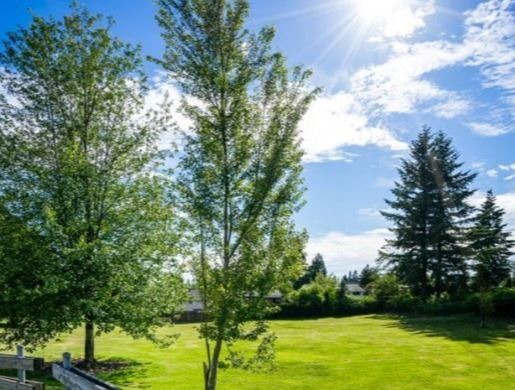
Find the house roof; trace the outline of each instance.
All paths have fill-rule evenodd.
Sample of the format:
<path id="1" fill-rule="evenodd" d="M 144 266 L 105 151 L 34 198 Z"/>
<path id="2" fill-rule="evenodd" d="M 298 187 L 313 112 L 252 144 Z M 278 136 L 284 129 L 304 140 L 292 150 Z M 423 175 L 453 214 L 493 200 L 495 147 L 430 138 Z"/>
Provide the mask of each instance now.
<path id="1" fill-rule="evenodd" d="M 352 293 L 364 293 L 365 291 L 359 284 L 355 283 L 350 283 L 346 285 L 347 292 L 348 291 Z"/>

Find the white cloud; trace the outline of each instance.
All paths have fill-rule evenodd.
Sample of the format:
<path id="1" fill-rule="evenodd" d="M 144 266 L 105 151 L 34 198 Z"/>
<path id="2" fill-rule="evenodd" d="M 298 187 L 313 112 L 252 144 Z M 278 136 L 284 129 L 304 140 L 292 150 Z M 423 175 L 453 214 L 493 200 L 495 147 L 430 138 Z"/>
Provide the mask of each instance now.
<path id="1" fill-rule="evenodd" d="M 388 229 L 374 229 L 358 234 L 349 234 L 335 231 L 322 236 L 310 239 L 306 249 L 309 257 L 313 257 L 316 253 L 320 253 L 324 258 L 330 271 L 339 274 L 352 270 L 361 269 L 367 264 L 373 264 L 377 258 L 379 249 L 385 244 L 385 239 L 392 236 Z"/>
<path id="2" fill-rule="evenodd" d="M 358 215 L 368 218 L 377 218 L 382 217 L 382 216 L 379 209 L 373 208 L 361 208 L 357 210 Z"/>
<path id="3" fill-rule="evenodd" d="M 393 131 L 376 123 L 393 113 L 409 114 L 421 109 L 443 118 L 450 119 L 470 113 L 473 103 L 456 91 L 448 90 L 427 78 L 431 73 L 457 66 L 479 67 L 484 79 L 484 87 L 512 88 L 511 78 L 515 77 L 513 70 L 515 51 L 513 47 L 515 40 L 513 17 L 507 9 L 513 1 L 490 0 L 465 15 L 465 32 L 461 41 L 442 40 L 412 43 L 405 41 L 394 41 L 390 43 L 390 56 L 384 63 L 362 68 L 350 76 L 350 88 L 333 94 L 320 97 L 311 107 L 301 123 L 301 128 L 306 162 L 321 162 L 329 160 L 352 160 L 343 149 L 349 146 L 363 146 L 372 145 L 394 151 L 406 151 L 407 145 Z M 422 2 L 408 2 L 404 11 L 399 13 L 406 19 L 404 28 L 394 27 L 394 20 L 386 24 L 382 33 L 384 37 L 408 36 L 425 25 L 424 18 L 435 12 L 434 0 Z M 468 124 L 475 133 L 486 136 L 497 136 L 509 132 L 501 117 L 494 118 L 492 109 L 489 123 L 471 120 Z M 505 96 L 503 101 L 508 102 L 513 97 Z M 495 56 L 498 50 L 500 57 Z"/>
<path id="4" fill-rule="evenodd" d="M 485 88 L 501 88 L 509 94 L 501 98 L 502 102 L 515 105 L 515 31 L 515 14 L 513 10 L 514 0 L 491 0 L 481 4 L 475 9 L 466 13 L 464 25 L 465 31 L 461 41 L 442 40 L 412 43 L 404 41 L 391 43 L 389 59 L 384 63 L 363 68 L 355 73 L 351 78 L 351 92 L 357 101 L 361 102 L 370 115 L 383 115 L 390 113 L 412 113 L 426 105 L 425 111 L 447 119 L 464 115 L 470 111 L 472 103 L 455 91 L 447 90 L 434 81 L 430 81 L 427 76 L 435 72 L 457 66 L 478 67 L 483 77 L 482 82 Z M 471 127 L 479 134 L 493 136 L 503 134 L 508 131 L 502 123 L 502 118 L 494 118 L 488 125 L 474 121 Z M 428 13 L 433 12 L 430 6 Z"/>
<path id="5" fill-rule="evenodd" d="M 484 87 L 499 87 L 515 94 L 515 2 L 511 0 L 490 0 L 480 4 L 473 10 L 467 13 L 465 24 L 466 30 L 464 44 L 473 48 L 475 54 L 468 60 L 468 65 L 479 66 L 484 77 L 483 83 Z"/>
<path id="6" fill-rule="evenodd" d="M 454 97 L 450 96 L 448 100 L 436 104 L 432 107 L 430 111 L 434 113 L 436 116 L 447 119 L 451 119 L 456 117 L 461 116 L 467 113 L 471 110 L 471 103 L 467 100 L 458 97 Z"/>
<path id="7" fill-rule="evenodd" d="M 399 9 L 388 22 L 384 28 L 383 35 L 390 38 L 399 36 L 406 37 L 410 36 L 418 29 L 425 27 L 425 23 L 424 18 L 434 13 L 435 9 L 434 0 L 424 1 L 410 4 L 406 4 Z"/>
<path id="8" fill-rule="evenodd" d="M 393 178 L 380 177 L 376 179 L 375 183 L 374 183 L 376 187 L 391 189 L 395 184 L 395 179 Z"/>
<path id="9" fill-rule="evenodd" d="M 502 127 L 488 123 L 475 122 L 471 122 L 467 124 L 472 130 L 476 134 L 489 137 L 502 135 L 507 133 L 509 131 L 504 127 Z"/>
<path id="10" fill-rule="evenodd" d="M 486 170 L 486 175 L 492 178 L 497 178 L 498 176 L 498 171 L 495 169 L 491 169 L 487 171 Z"/>
<path id="11" fill-rule="evenodd" d="M 186 131 L 191 127 L 192 121 L 181 112 L 180 107 L 182 96 L 176 85 L 170 81 L 164 72 L 158 72 L 152 79 L 152 86 L 148 91 L 145 97 L 144 106 L 144 111 L 147 112 L 158 109 L 164 105 L 168 106 L 171 112 L 172 118 L 177 127 L 166 132 L 162 135 L 159 141 L 159 147 L 163 149 L 171 148 L 170 146 L 180 141 L 180 133 L 176 130 Z"/>
<path id="12" fill-rule="evenodd" d="M 0 96 L 2 96 L 5 100 L 5 102 L 9 105 L 17 108 L 21 108 L 21 104 L 17 98 L 8 92 L 6 86 L 4 78 L 11 77 L 15 77 L 15 75 L 11 73 L 8 77 L 4 67 L 0 67 Z"/>
<path id="13" fill-rule="evenodd" d="M 498 167 L 501 171 L 506 172 L 507 176 L 504 177 L 504 180 L 511 180 L 515 179 L 515 163 L 511 164 L 500 164 Z"/>
<path id="14" fill-rule="evenodd" d="M 394 41 L 390 43 L 390 56 L 384 63 L 362 68 L 351 76 L 349 88 L 330 95 L 322 96 L 312 104 L 300 125 L 306 162 L 321 162 L 329 160 L 352 161 L 354 156 L 345 151 L 345 146 L 374 146 L 394 151 L 405 151 L 409 147 L 393 131 L 381 124 L 381 120 L 393 113 L 412 113 L 420 109 L 424 112 L 430 112 L 439 117 L 449 119 L 461 116 L 471 111 L 472 103 L 458 92 L 445 89 L 436 82 L 426 79 L 431 73 L 457 66 L 478 66 L 484 79 L 483 86 L 515 90 L 515 72 L 513 68 L 515 61 L 515 24 L 509 10 L 514 1 L 491 0 L 479 5 L 476 9 L 465 14 L 464 33 L 461 41 L 442 40 L 413 43 L 406 41 Z M 404 17 L 402 29 L 393 19 L 384 25 L 383 36 L 392 38 L 409 36 L 425 25 L 424 18 L 435 12 L 434 0 L 407 2 L 406 8 L 398 14 Z M 155 88 L 151 90 L 147 99 L 150 106 L 157 105 L 167 93 L 175 104 L 180 102 L 178 90 L 160 74 L 155 81 Z M 502 121 L 489 118 L 489 122 L 471 120 L 468 124 L 473 131 L 483 136 L 497 136 L 509 131 Z M 175 120 L 181 128 L 189 128 L 188 120 L 175 108 Z M 175 140 L 175 135 L 170 133 L 161 139 L 163 146 Z M 515 96 L 505 96 L 505 102 L 513 101 L 515 106 Z"/>
<path id="15" fill-rule="evenodd" d="M 329 160 L 345 160 L 350 156 L 341 149 L 347 146 L 361 146 L 374 145 L 396 151 L 407 149 L 407 144 L 401 141 L 389 130 L 381 126 L 371 126 L 367 117 L 363 112 L 361 105 L 349 93 L 341 92 L 333 95 L 322 96 L 313 103 L 302 121 L 300 125 L 306 162 L 319 162 Z"/>
<path id="16" fill-rule="evenodd" d="M 380 11 L 384 14 L 376 15 L 379 20 L 375 21 L 371 27 L 375 29 L 375 34 L 368 40 L 372 42 L 380 42 L 387 38 L 407 38 L 413 35 L 418 30 L 426 26 L 424 19 L 435 12 L 435 0 L 405 0 L 403 1 L 393 2 L 392 7 L 385 7 L 388 8 Z M 375 4 L 370 0 L 369 8 L 375 7 Z M 352 0 L 354 1 L 359 3 L 359 0 Z M 367 12 L 371 11 L 367 9 Z"/>
<path id="17" fill-rule="evenodd" d="M 391 57 L 383 64 L 372 66 L 362 69 L 355 73 L 351 80 L 352 90 L 360 101 L 364 102 L 368 108 L 374 111 L 385 111 L 389 113 L 412 113 L 418 105 L 431 101 L 436 100 L 449 105 L 456 94 L 439 87 L 434 83 L 422 78 L 425 74 L 439 70 L 462 61 L 468 57 L 467 49 L 461 45 L 443 41 L 435 41 L 412 44 L 400 43 L 393 45 Z M 466 108 L 467 103 L 463 99 L 458 107 L 453 108 L 462 111 Z"/>
<path id="18" fill-rule="evenodd" d="M 508 225 L 509 229 L 515 233 L 515 191 L 510 193 L 506 193 L 497 195 L 497 201 L 499 206 L 503 208 L 506 213 L 505 216 L 505 221 Z"/>
<path id="19" fill-rule="evenodd" d="M 363 146 L 374 145 L 395 151 L 401 151 L 407 149 L 407 144 L 401 141 L 389 130 L 380 125 L 372 126 L 363 111 L 360 104 L 348 93 L 343 92 L 332 95 L 322 96 L 313 103 L 301 122 L 300 127 L 303 148 L 305 152 L 304 162 L 320 162 L 330 160 L 341 160 L 350 162 L 359 155 L 341 149 L 348 146 Z M 180 110 L 181 94 L 176 85 L 169 80 L 164 73 L 157 73 L 152 80 L 152 85 L 145 98 L 145 112 L 156 109 L 165 104 L 170 107 L 172 116 L 179 130 L 186 131 L 191 127 L 192 123 Z M 167 148 L 173 143 L 180 142 L 180 133 L 173 130 L 162 135 L 159 143 L 161 148 Z"/>

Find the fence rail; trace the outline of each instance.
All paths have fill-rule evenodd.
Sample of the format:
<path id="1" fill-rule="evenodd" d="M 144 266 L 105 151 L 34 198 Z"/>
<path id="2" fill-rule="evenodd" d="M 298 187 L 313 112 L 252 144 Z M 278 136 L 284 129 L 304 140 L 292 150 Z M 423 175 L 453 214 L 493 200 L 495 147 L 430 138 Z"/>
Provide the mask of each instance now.
<path id="1" fill-rule="evenodd" d="M 26 380 L 26 371 L 35 371 L 43 368 L 44 364 L 44 360 L 39 358 L 25 357 L 23 346 L 19 345 L 17 348 L 17 356 L 11 355 L 0 354 L 0 369 L 13 369 L 17 370 L 17 379 L 3 376 L 0 376 L 0 389 L 5 390 L 44 390 L 44 384 L 40 382 L 30 381 Z"/>
<path id="2" fill-rule="evenodd" d="M 110 384 L 101 380 L 98 378 L 72 366 L 71 355 L 70 353 L 63 353 L 63 364 L 52 364 L 52 371 L 53 377 L 64 385 L 67 390 L 118 390 L 117 388 Z"/>

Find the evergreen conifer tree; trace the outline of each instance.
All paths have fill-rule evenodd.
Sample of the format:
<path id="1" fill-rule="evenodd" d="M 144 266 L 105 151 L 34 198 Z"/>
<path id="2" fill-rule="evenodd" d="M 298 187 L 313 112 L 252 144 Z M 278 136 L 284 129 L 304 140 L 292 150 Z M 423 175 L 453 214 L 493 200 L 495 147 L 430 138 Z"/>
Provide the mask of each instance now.
<path id="1" fill-rule="evenodd" d="M 400 180 L 396 182 L 393 190 L 394 200 L 385 200 L 392 210 L 381 213 L 395 225 L 391 230 L 395 237 L 388 241 L 379 258 L 392 267 L 401 282 L 409 286 L 413 294 L 425 299 L 434 291 L 438 297 L 442 292 L 458 293 L 466 287 L 467 277 L 464 229 L 473 210 L 466 200 L 475 192 L 469 188 L 476 175 L 467 171 L 460 170 L 463 164 L 458 161 L 459 155 L 452 146 L 452 141 L 441 132 L 434 135 L 428 127 L 424 127 L 422 131 L 412 144 L 409 158 L 402 160 L 399 170 Z"/>
<path id="2" fill-rule="evenodd" d="M 437 298 L 445 291 L 456 294 L 466 288 L 467 280 L 466 251 L 465 238 L 464 234 L 466 225 L 470 223 L 470 218 L 473 208 L 467 202 L 468 198 L 475 192 L 469 186 L 477 175 L 461 169 L 464 163 L 459 162 L 459 153 L 452 147 L 452 140 L 442 132 L 438 132 L 432 141 L 431 156 L 431 168 L 436 186 L 433 202 L 433 209 L 430 217 L 431 221 L 431 242 L 434 257 L 430 263 L 430 269 Z"/>
<path id="3" fill-rule="evenodd" d="M 386 200 L 387 205 L 393 210 L 381 212 L 384 217 L 393 222 L 394 226 L 390 230 L 394 233 L 394 237 L 387 241 L 387 246 L 380 252 L 380 259 L 393 269 L 395 273 L 404 284 L 408 285 L 413 293 L 425 299 L 430 294 L 429 269 L 432 254 L 430 240 L 430 218 L 433 207 L 433 196 L 436 188 L 431 162 L 431 152 L 432 136 L 429 129 L 425 127 L 411 146 L 409 159 L 403 159 L 398 170 L 400 178 L 392 190 L 394 200 Z"/>
<path id="4" fill-rule="evenodd" d="M 510 277 L 510 256 L 513 254 L 511 250 L 515 245 L 515 241 L 511 239 L 511 234 L 506 231 L 506 225 L 503 220 L 505 211 L 496 205 L 496 199 L 491 190 L 490 190 L 475 219 L 473 228 L 469 231 L 470 247 L 472 250 L 472 258 L 474 262 L 473 268 L 475 272 L 474 277 L 474 284 L 480 290 L 487 290 L 498 285 Z"/>

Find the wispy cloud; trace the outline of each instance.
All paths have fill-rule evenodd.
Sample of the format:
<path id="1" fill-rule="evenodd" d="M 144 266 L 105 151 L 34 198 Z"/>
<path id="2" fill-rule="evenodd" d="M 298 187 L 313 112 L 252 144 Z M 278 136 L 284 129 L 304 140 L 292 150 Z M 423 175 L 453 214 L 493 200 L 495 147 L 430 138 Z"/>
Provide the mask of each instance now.
<path id="1" fill-rule="evenodd" d="M 479 135 L 483 136 L 492 137 L 501 135 L 505 134 L 509 131 L 506 127 L 492 124 L 488 123 L 475 122 L 471 122 L 467 124 L 473 132 Z"/>
<path id="2" fill-rule="evenodd" d="M 487 124 L 471 120 L 470 127 L 479 135 L 494 136 L 505 134 L 508 130 L 503 122 L 507 114 L 498 115 L 504 104 L 515 105 L 515 23 L 514 0 L 491 0 L 481 4 L 475 9 L 464 14 L 464 33 L 461 40 L 442 40 L 419 42 L 396 41 L 391 43 L 389 57 L 384 63 L 365 67 L 357 71 L 350 79 L 351 87 L 350 93 L 364 106 L 370 116 L 383 115 L 394 113 L 410 114 L 418 111 L 430 112 L 439 117 L 450 119 L 469 113 L 474 103 L 460 91 L 449 90 L 428 77 L 433 73 L 453 67 L 477 67 L 482 77 L 483 88 L 499 88 L 505 91 L 497 103 Z"/>
<path id="3" fill-rule="evenodd" d="M 431 107 L 429 111 L 433 113 L 435 116 L 447 119 L 451 119 L 466 114 L 471 111 L 472 105 L 470 101 L 464 99 L 457 96 L 450 95 L 448 99 L 449 100 L 437 103 Z"/>
<path id="4" fill-rule="evenodd" d="M 379 112 L 394 113 L 411 113 L 421 104 L 436 100 L 441 103 L 448 102 L 456 93 L 444 89 L 422 77 L 427 74 L 455 64 L 467 58 L 467 52 L 463 46 L 448 42 L 440 41 L 410 44 L 406 43 L 397 43 L 392 46 L 391 56 L 385 63 L 364 68 L 355 73 L 351 80 L 352 90 L 358 99 L 364 103 L 371 113 L 375 114 Z M 462 109 L 466 103 L 462 103 Z"/>
<path id="5" fill-rule="evenodd" d="M 502 171 L 505 176 L 503 177 L 505 181 L 506 180 L 511 180 L 515 179 L 515 163 L 511 164 L 500 164 L 498 167 L 500 171 Z"/>
<path id="6" fill-rule="evenodd" d="M 479 66 L 484 77 L 483 84 L 487 88 L 497 87 L 508 91 L 512 94 L 515 93 L 515 2 L 511 0 L 490 0 L 480 4 L 473 10 L 467 13 L 465 23 L 466 30 L 464 38 L 464 45 L 469 47 L 473 53 L 468 60 L 467 65 L 474 66 Z"/>
<path id="7" fill-rule="evenodd" d="M 407 149 L 407 144 L 400 140 L 388 129 L 379 125 L 371 125 L 368 118 L 363 111 L 361 104 L 351 95 L 345 92 L 323 96 L 314 102 L 300 124 L 303 141 L 302 145 L 305 151 L 305 162 L 320 162 L 330 160 L 346 160 L 350 156 L 342 150 L 345 147 L 374 145 L 395 151 L 399 151 Z"/>
<path id="8" fill-rule="evenodd" d="M 495 169 L 490 169 L 486 171 L 486 175 L 492 178 L 497 178 L 498 176 L 498 171 Z"/>

